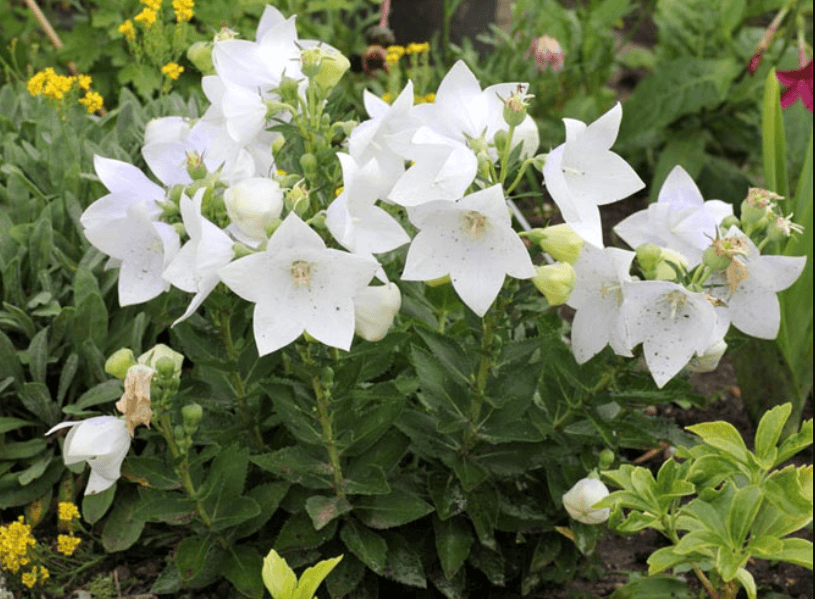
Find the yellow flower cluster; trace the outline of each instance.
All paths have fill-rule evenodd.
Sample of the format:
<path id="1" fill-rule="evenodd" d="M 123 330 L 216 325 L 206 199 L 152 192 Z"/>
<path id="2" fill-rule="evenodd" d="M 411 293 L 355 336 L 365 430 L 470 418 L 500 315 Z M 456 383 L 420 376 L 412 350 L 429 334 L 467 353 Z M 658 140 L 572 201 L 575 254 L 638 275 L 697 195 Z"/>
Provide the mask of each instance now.
<path id="1" fill-rule="evenodd" d="M 161 73 L 173 80 L 177 80 L 179 78 L 180 74 L 184 72 L 184 68 L 176 63 L 170 62 L 161 67 Z"/>
<path id="2" fill-rule="evenodd" d="M 79 511 L 76 505 L 71 502 L 59 502 L 58 507 L 58 520 L 70 523 L 71 521 L 80 517 Z"/>
<path id="3" fill-rule="evenodd" d="M 393 64 L 397 62 L 404 56 L 406 52 L 404 46 L 394 45 L 390 45 L 386 50 L 386 63 Z"/>
<path id="4" fill-rule="evenodd" d="M 49 578 L 50 574 L 46 567 L 34 566 L 31 571 L 24 573 L 21 578 L 23 584 L 29 588 L 32 588 L 38 581 L 43 581 Z"/>
<path id="5" fill-rule="evenodd" d="M 162 0 L 141 0 L 141 3 L 145 5 L 146 7 L 156 13 L 161 7 Z"/>
<path id="6" fill-rule="evenodd" d="M 57 538 L 57 551 L 66 556 L 72 556 L 76 549 L 81 544 L 81 539 L 72 534 L 68 535 L 60 534 Z"/>
<path id="7" fill-rule="evenodd" d="M 173 0 L 172 5 L 175 12 L 176 19 L 178 23 L 185 22 L 191 20 L 194 15 L 193 11 L 194 5 L 194 0 Z"/>
<path id="8" fill-rule="evenodd" d="M 423 96 L 419 95 L 414 96 L 414 100 L 416 104 L 425 103 L 435 103 L 435 94 L 431 92 Z"/>
<path id="9" fill-rule="evenodd" d="M 85 93 L 83 98 L 79 99 L 79 103 L 83 104 L 89 113 L 97 112 L 103 105 L 103 100 L 100 94 L 90 90 L 92 79 L 89 75 L 63 76 L 56 73 L 53 68 L 49 67 L 31 76 L 27 84 L 27 89 L 32 96 L 40 95 L 61 102 L 71 90 L 74 84 Z"/>
<path id="10" fill-rule="evenodd" d="M 48 67 L 32 76 L 27 85 L 28 91 L 32 96 L 41 95 L 54 99 L 61 100 L 71 88 L 76 79 L 75 77 L 63 76 L 56 73 L 53 68 Z"/>
<path id="11" fill-rule="evenodd" d="M 24 519 L 21 515 L 18 520 L 0 527 L 0 568 L 15 573 L 23 566 L 27 565 L 31 561 L 29 550 L 37 542 L 31 534 L 31 527 L 24 523 Z"/>
<path id="12" fill-rule="evenodd" d="M 129 18 L 119 26 L 118 31 L 124 35 L 127 40 L 131 41 L 135 40 L 135 29 L 131 20 Z"/>
<path id="13" fill-rule="evenodd" d="M 146 28 L 150 28 L 152 24 L 156 21 L 157 16 L 157 12 L 150 8 L 146 7 L 137 15 L 132 19 L 140 23 Z"/>
<path id="14" fill-rule="evenodd" d="M 424 42 L 422 43 L 410 43 L 405 50 L 405 54 L 415 54 L 428 53 L 430 49 L 430 46 L 428 42 Z"/>

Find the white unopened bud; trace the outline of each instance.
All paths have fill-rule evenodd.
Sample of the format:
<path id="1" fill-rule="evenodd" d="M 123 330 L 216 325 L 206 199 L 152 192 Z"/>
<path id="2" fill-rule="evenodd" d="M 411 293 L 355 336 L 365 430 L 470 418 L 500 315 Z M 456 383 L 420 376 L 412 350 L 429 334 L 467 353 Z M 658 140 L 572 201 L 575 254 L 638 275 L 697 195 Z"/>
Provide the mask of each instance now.
<path id="1" fill-rule="evenodd" d="M 279 218 L 283 208 L 283 193 L 278 183 L 274 180 L 263 178 L 251 178 L 242 181 L 226 190 L 224 194 L 224 201 L 228 215 L 233 224 L 244 234 L 253 239 L 264 240 L 268 239 L 267 228 L 273 226 Z"/>
<path id="2" fill-rule="evenodd" d="M 564 507 L 572 518 L 585 524 L 598 524 L 608 520 L 610 513 L 610 508 L 592 509 L 592 506 L 609 495 L 609 490 L 601 480 L 590 478 L 584 478 L 577 482 L 568 492 L 563 495 L 562 500 Z"/>
<path id="3" fill-rule="evenodd" d="M 393 321 L 401 306 L 401 294 L 398 287 L 393 283 L 382 286 L 370 286 L 361 291 L 353 298 L 355 310 L 355 333 L 367 341 L 379 341 L 386 335 Z"/>
<path id="4" fill-rule="evenodd" d="M 716 369 L 727 348 L 727 344 L 723 339 L 719 339 L 708 347 L 701 356 L 695 355 L 686 366 L 685 369 L 691 372 L 703 373 L 707 372 L 711 372 Z"/>

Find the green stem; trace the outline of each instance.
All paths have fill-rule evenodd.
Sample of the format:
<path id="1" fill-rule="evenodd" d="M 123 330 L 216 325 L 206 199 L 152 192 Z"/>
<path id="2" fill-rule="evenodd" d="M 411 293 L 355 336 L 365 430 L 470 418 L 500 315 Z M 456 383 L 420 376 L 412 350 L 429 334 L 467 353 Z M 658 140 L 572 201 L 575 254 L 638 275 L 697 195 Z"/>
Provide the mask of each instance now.
<path id="1" fill-rule="evenodd" d="M 330 408 L 330 396 L 323 387 L 320 376 L 315 374 L 312 378 L 312 384 L 317 401 L 318 414 L 322 430 L 323 444 L 328 454 L 332 470 L 335 492 L 337 497 L 343 499 L 345 495 L 343 488 L 343 483 L 344 479 L 340 461 L 340 457 L 334 437 L 333 424 L 333 420 Z"/>
<path id="2" fill-rule="evenodd" d="M 238 369 L 229 372 L 231 384 L 235 392 L 235 397 L 240 414 L 244 424 L 250 431 L 250 436 L 255 446 L 259 449 L 264 446 L 258 423 L 251 417 L 247 401 L 245 385 Z M 221 335 L 229 360 L 237 365 L 239 358 L 239 354 L 234 345 L 231 333 L 231 321 L 229 312 L 221 312 L 218 316 Z"/>
<path id="3" fill-rule="evenodd" d="M 526 159 L 521 165 L 517 175 L 511 185 L 505 190 L 505 194 L 508 195 L 511 193 L 520 182 L 522 178 L 525 173 L 528 166 L 533 161 L 530 159 Z"/>
<path id="4" fill-rule="evenodd" d="M 698 565 L 694 563 L 692 567 L 697 577 L 705 589 L 710 595 L 714 599 L 720 599 L 720 595 L 715 589 L 710 581 Z"/>
<path id="5" fill-rule="evenodd" d="M 480 427 L 479 422 L 481 411 L 485 397 L 486 388 L 493 363 L 492 350 L 493 341 L 495 337 L 495 321 L 496 317 L 494 313 L 490 313 L 482 321 L 481 355 L 477 372 L 475 378 L 475 389 L 471 396 L 469 419 L 469 426 L 465 434 L 462 450 L 462 454 L 467 455 L 473 446 Z"/>
<path id="6" fill-rule="evenodd" d="M 177 463 L 176 470 L 181 479 L 182 485 L 189 498 L 195 502 L 197 513 L 204 524 L 208 527 L 212 525 L 212 519 L 207 511 L 203 501 L 197 498 L 198 494 L 193 482 L 189 473 L 189 462 L 188 455 L 182 454 L 174 438 L 169 414 L 165 412 L 160 417 L 157 424 L 157 428 L 164 438 L 174 459 Z"/>
<path id="7" fill-rule="evenodd" d="M 502 150 L 500 182 L 503 185 L 506 179 L 509 165 L 509 158 L 515 129 L 515 125 L 510 125 L 508 130 L 506 142 Z"/>

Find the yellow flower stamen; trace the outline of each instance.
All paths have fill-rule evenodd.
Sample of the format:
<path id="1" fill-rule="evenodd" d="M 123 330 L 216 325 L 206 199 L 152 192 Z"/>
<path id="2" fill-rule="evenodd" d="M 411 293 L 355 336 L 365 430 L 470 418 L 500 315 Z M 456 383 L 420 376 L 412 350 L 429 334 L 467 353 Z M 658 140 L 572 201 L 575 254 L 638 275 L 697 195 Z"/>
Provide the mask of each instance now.
<path id="1" fill-rule="evenodd" d="M 161 73 L 173 80 L 177 80 L 179 78 L 180 74 L 184 72 L 184 68 L 176 63 L 170 62 L 161 67 Z"/>

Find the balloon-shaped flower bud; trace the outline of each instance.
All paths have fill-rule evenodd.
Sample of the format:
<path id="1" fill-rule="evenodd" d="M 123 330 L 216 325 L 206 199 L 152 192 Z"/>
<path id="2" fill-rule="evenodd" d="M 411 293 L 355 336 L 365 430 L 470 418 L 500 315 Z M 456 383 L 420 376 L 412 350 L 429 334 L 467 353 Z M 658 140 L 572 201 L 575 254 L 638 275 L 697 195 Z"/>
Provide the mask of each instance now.
<path id="1" fill-rule="evenodd" d="M 278 183 L 271 179 L 257 177 L 243 180 L 225 191 L 223 196 L 228 216 L 233 224 L 244 234 L 252 239 L 262 241 L 268 238 L 267 229 L 274 226 L 279 220 L 283 207 L 283 192 Z"/>
<path id="2" fill-rule="evenodd" d="M 187 57 L 194 66 L 205 76 L 214 75 L 215 71 L 212 59 L 213 42 L 199 41 L 192 44 L 187 51 Z"/>
<path id="3" fill-rule="evenodd" d="M 303 173 L 307 180 L 313 181 L 317 178 L 318 170 L 318 163 L 316 157 L 313 153 L 304 153 L 299 160 Z"/>
<path id="4" fill-rule="evenodd" d="M 536 67 L 541 73 L 545 72 L 550 65 L 553 72 L 559 72 L 563 70 L 564 66 L 564 53 L 558 41 L 554 38 L 548 35 L 544 35 L 540 37 L 533 39 L 525 57 L 534 56 Z"/>
<path id="5" fill-rule="evenodd" d="M 737 255 L 745 255 L 749 253 L 749 248 L 745 238 L 738 236 L 733 236 L 713 240 L 712 245 L 707 248 L 703 254 L 703 263 L 714 271 L 719 272 L 725 270 L 730 267 L 733 260 Z"/>
<path id="6" fill-rule="evenodd" d="M 743 225 L 752 225 L 748 228 L 752 230 L 763 227 L 767 224 L 772 215 L 775 201 L 783 199 L 781 196 L 771 191 L 759 188 L 749 188 L 747 198 L 741 203 L 741 220 Z"/>
<path id="7" fill-rule="evenodd" d="M 215 35 L 212 40 L 215 42 L 225 41 L 234 39 L 239 36 L 237 32 L 225 26 L 223 26 Z"/>
<path id="8" fill-rule="evenodd" d="M 134 355 L 131 349 L 127 348 L 121 348 L 112 354 L 105 362 L 104 369 L 106 373 L 119 379 L 124 380 L 127 374 L 129 368 L 137 363 Z"/>
<path id="9" fill-rule="evenodd" d="M 584 243 L 583 238 L 576 234 L 568 224 L 560 224 L 540 229 L 536 229 L 531 232 L 527 236 L 542 248 L 546 252 L 558 261 L 574 264 L 580 256 Z"/>
<path id="10" fill-rule="evenodd" d="M 557 263 L 535 267 L 535 276 L 531 279 L 536 288 L 544 295 L 549 305 L 554 306 L 561 305 L 569 299 L 574 288 L 576 279 L 576 275 L 572 265 L 566 262 L 561 262 Z"/>
<path id="11" fill-rule="evenodd" d="M 662 259 L 663 249 L 656 245 L 651 243 L 647 243 L 641 245 L 636 248 L 636 259 L 643 273 L 647 279 L 651 279 L 655 278 L 656 270 Z"/>
<path id="12" fill-rule="evenodd" d="M 592 506 L 609 495 L 609 490 L 600 480 L 592 478 L 584 478 L 577 482 L 562 498 L 563 505 L 573 519 L 586 524 L 598 524 L 607 520 L 610 514 L 610 508 L 592 509 Z"/>
<path id="13" fill-rule="evenodd" d="M 188 404 L 182 407 L 181 412 L 182 416 L 183 428 L 188 435 L 191 435 L 195 433 L 203 416 L 203 410 L 201 406 L 195 402 L 191 404 Z"/>
<path id="14" fill-rule="evenodd" d="M 382 286 L 370 286 L 365 288 L 353 298 L 355 311 L 355 333 L 367 341 L 378 341 L 384 338 L 401 306 L 401 294 L 399 289 L 393 282 Z"/>
<path id="15" fill-rule="evenodd" d="M 321 54 L 321 66 L 314 80 L 319 86 L 325 90 L 333 89 L 350 67 L 350 61 L 341 53 L 335 50 L 324 47 L 317 48 Z"/>
<path id="16" fill-rule="evenodd" d="M 284 75 L 281 78 L 280 84 L 276 90 L 284 102 L 293 106 L 298 106 L 299 88 L 299 82 L 295 79 Z"/>
<path id="17" fill-rule="evenodd" d="M 793 213 L 786 216 L 779 215 L 772 219 L 767 229 L 767 234 L 771 241 L 784 241 L 794 234 L 799 234 L 803 233 L 804 229 L 802 225 L 792 222 Z"/>
<path id="18" fill-rule="evenodd" d="M 702 355 L 695 355 L 686 366 L 685 369 L 691 372 L 703 373 L 707 372 L 711 372 L 716 369 L 727 348 L 727 344 L 723 339 L 719 339 L 708 347 Z"/>
<path id="19" fill-rule="evenodd" d="M 686 257 L 679 252 L 668 248 L 661 248 L 661 259 L 657 265 L 654 275 L 655 280 L 675 281 L 679 276 L 681 271 L 685 270 L 689 267 L 689 263 Z"/>
<path id="20" fill-rule="evenodd" d="M 614 452 L 610 449 L 606 448 L 601 451 L 598 457 L 598 467 L 602 470 L 608 469 L 613 463 L 615 458 Z"/>

